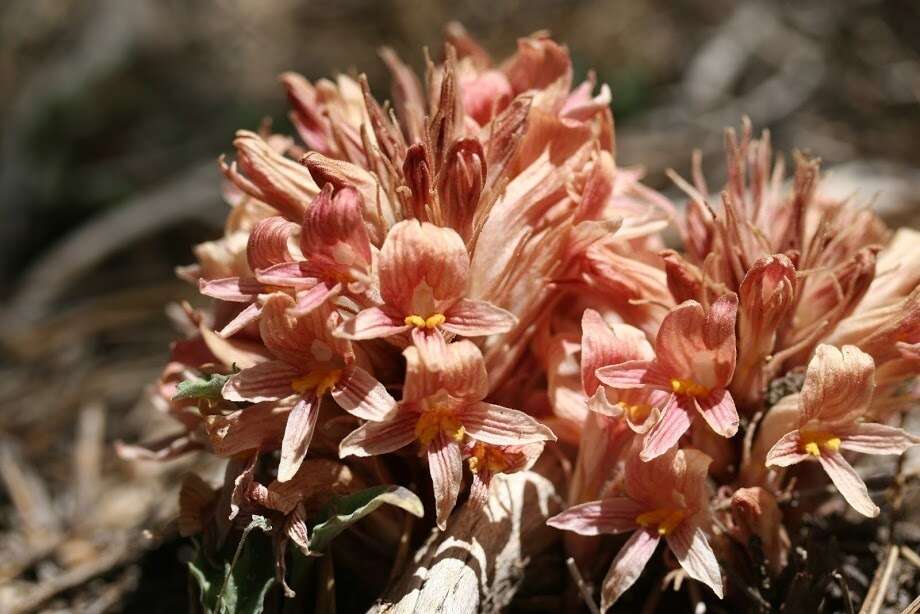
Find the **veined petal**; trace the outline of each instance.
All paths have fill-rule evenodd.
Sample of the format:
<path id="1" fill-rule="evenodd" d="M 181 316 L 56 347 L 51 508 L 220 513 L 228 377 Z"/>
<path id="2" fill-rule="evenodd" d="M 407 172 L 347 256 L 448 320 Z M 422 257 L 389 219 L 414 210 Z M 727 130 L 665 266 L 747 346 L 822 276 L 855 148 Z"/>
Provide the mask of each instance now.
<path id="1" fill-rule="evenodd" d="M 355 416 L 366 420 L 381 421 L 396 407 L 396 402 L 386 390 L 384 386 L 366 371 L 357 366 L 351 366 L 343 371 L 341 376 L 331 393 L 333 398 L 340 407 Z"/>
<path id="2" fill-rule="evenodd" d="M 416 401 L 432 395 L 442 390 L 454 398 L 473 402 L 481 400 L 488 392 L 488 379 L 482 354 L 478 347 L 470 341 L 462 340 L 447 345 L 440 365 L 432 365 L 426 362 L 428 356 L 415 347 L 409 347 L 403 353 L 406 360 L 406 377 L 403 393 L 403 401 Z"/>
<path id="3" fill-rule="evenodd" d="M 331 311 L 329 307 L 317 308 L 302 316 L 297 316 L 292 309 L 295 305 L 294 299 L 285 293 L 277 292 L 270 295 L 263 305 L 262 316 L 260 320 L 260 333 L 264 344 L 275 356 L 289 363 L 306 368 L 318 361 L 323 362 L 322 356 L 328 354 L 327 361 L 332 355 L 347 353 L 347 343 L 330 335 L 328 324 Z"/>
<path id="4" fill-rule="evenodd" d="M 278 468 L 278 482 L 285 482 L 291 479 L 296 473 L 305 457 L 315 429 L 315 425 L 319 414 L 320 399 L 311 394 L 301 397 L 290 412 L 286 425 L 282 442 L 280 460 Z"/>
<path id="5" fill-rule="evenodd" d="M 259 293 L 264 291 L 263 285 L 253 278 L 229 277 L 215 280 L 199 279 L 199 292 L 206 296 L 229 302 L 248 302 L 253 300 Z"/>
<path id="6" fill-rule="evenodd" d="M 591 536 L 603 534 L 615 534 L 637 529 L 636 519 L 644 510 L 640 504 L 628 497 L 609 497 L 602 500 L 589 502 L 573 506 L 561 513 L 547 520 L 547 525 L 562 530 L 570 531 L 583 535 Z"/>
<path id="7" fill-rule="evenodd" d="M 708 396 L 694 399 L 699 412 L 712 430 L 723 437 L 732 437 L 737 433 L 740 420 L 731 393 L 724 389 L 715 389 Z"/>
<path id="8" fill-rule="evenodd" d="M 839 452 L 820 454 L 818 460 L 844 499 L 858 512 L 868 517 L 877 517 L 880 511 L 870 498 L 866 484 Z"/>
<path id="9" fill-rule="evenodd" d="M 295 394 L 291 382 L 304 374 L 300 370 L 282 361 L 268 361 L 245 369 L 233 375 L 223 386 L 222 395 L 226 400 L 237 402 L 242 401 L 257 402 L 278 400 Z"/>
<path id="10" fill-rule="evenodd" d="M 252 302 L 241 311 L 217 333 L 221 338 L 229 338 L 250 324 L 258 320 L 261 315 L 261 307 L 257 302 Z"/>
<path id="11" fill-rule="evenodd" d="M 692 300 L 685 301 L 670 311 L 662 321 L 655 343 L 657 361 L 663 371 L 673 378 L 692 380 L 709 389 L 726 387 L 731 380 L 735 367 L 736 353 L 735 325 L 738 300 L 734 292 L 721 297 L 714 302 L 707 313 L 700 304 Z"/>
<path id="12" fill-rule="evenodd" d="M 517 323 L 517 318 L 511 313 L 488 302 L 469 299 L 462 299 L 451 307 L 445 314 L 446 320 L 441 326 L 444 330 L 463 337 L 476 337 L 509 332 Z"/>
<path id="13" fill-rule="evenodd" d="M 445 364 L 448 359 L 448 345 L 442 333 L 437 328 L 431 329 L 417 327 L 413 327 L 411 331 L 411 338 L 414 345 L 418 351 L 421 362 L 431 371 L 440 372 L 445 369 Z"/>
<path id="14" fill-rule="evenodd" d="M 447 518 L 455 506 L 462 480 L 462 455 L 458 442 L 442 430 L 427 448 L 427 455 L 435 500 L 437 525 L 442 531 L 446 529 Z"/>
<path id="15" fill-rule="evenodd" d="M 291 313 L 297 317 L 301 317 L 306 315 L 327 301 L 336 296 L 341 292 L 342 284 L 338 283 L 331 285 L 324 283 L 319 283 L 312 288 L 305 291 L 296 292 L 296 301 L 294 305 L 291 309 Z"/>
<path id="16" fill-rule="evenodd" d="M 723 587 L 721 573 L 718 561 L 702 529 L 689 521 L 685 521 L 665 537 L 668 545 L 680 564 L 690 577 L 703 583 L 710 587 L 721 600 L 723 597 Z"/>
<path id="17" fill-rule="evenodd" d="M 410 411 L 400 411 L 390 419 L 379 422 L 368 422 L 354 430 L 341 441 L 338 454 L 342 458 L 352 455 L 360 457 L 365 457 L 383 454 L 395 451 L 413 442 L 416 438 L 415 427 L 419 417 L 418 413 Z"/>
<path id="18" fill-rule="evenodd" d="M 353 340 L 360 340 L 387 337 L 409 331 L 411 327 L 379 307 L 370 307 L 359 312 L 352 318 L 339 325 L 334 333 L 338 336 Z"/>
<path id="19" fill-rule="evenodd" d="M 382 246 L 379 259 L 380 292 L 384 302 L 406 316 L 414 314 L 427 317 L 452 305 L 465 296 L 469 282 L 469 255 L 465 244 L 462 239 L 453 229 L 440 227 L 413 219 L 400 222 L 391 228 Z"/>
<path id="20" fill-rule="evenodd" d="M 786 434 L 779 439 L 767 453 L 765 463 L 767 467 L 772 466 L 787 467 L 809 459 L 811 456 L 803 451 L 801 439 L 799 431 L 795 430 Z"/>
<path id="21" fill-rule="evenodd" d="M 631 360 L 620 364 L 604 366 L 596 370 L 595 374 L 600 382 L 615 389 L 643 388 L 648 386 L 670 390 L 670 379 L 657 367 L 656 362 L 640 360 Z"/>
<path id="22" fill-rule="evenodd" d="M 875 367 L 872 357 L 853 346 L 844 346 L 842 350 L 830 345 L 822 344 L 816 348 L 813 358 L 809 361 L 801 395 L 801 412 L 800 425 L 812 420 L 817 420 L 823 423 L 836 423 L 854 421 L 867 412 L 875 387 L 874 375 Z"/>
<path id="23" fill-rule="evenodd" d="M 466 432 L 474 439 L 493 445 L 518 445 L 543 441 L 555 441 L 556 437 L 551 430 L 532 417 L 520 411 L 484 402 L 479 402 L 463 408 L 458 412 L 458 416 Z"/>
<path id="24" fill-rule="evenodd" d="M 909 448 L 920 443 L 920 438 L 907 432 L 900 428 L 876 423 L 861 423 L 841 437 L 841 449 L 876 455 L 900 455 Z"/>
<path id="25" fill-rule="evenodd" d="M 611 607 L 627 589 L 631 587 L 642 572 L 655 551 L 660 539 L 657 533 L 645 529 L 641 529 L 634 532 L 615 557 L 603 582 L 601 610 L 605 611 Z"/>
<path id="26" fill-rule="evenodd" d="M 256 278 L 261 284 L 284 287 L 292 287 L 311 286 L 319 282 L 306 261 L 290 261 L 275 264 L 255 272 Z"/>
<path id="27" fill-rule="evenodd" d="M 293 223 L 280 216 L 274 216 L 259 221 L 252 229 L 248 241 L 246 253 L 249 266 L 254 271 L 268 267 L 278 263 L 289 261 L 291 257 L 288 247 L 288 240 L 297 226 Z"/>
<path id="28" fill-rule="evenodd" d="M 643 446 L 640 457 L 643 461 L 647 462 L 663 454 L 676 445 L 679 440 L 689 428 L 691 423 L 691 418 L 688 412 L 673 394 L 669 399 L 667 404 L 662 411 L 660 420 L 647 434 L 643 442 Z"/>
<path id="29" fill-rule="evenodd" d="M 616 365 L 627 361 L 650 360 L 654 357 L 654 353 L 644 334 L 636 328 L 626 325 L 620 325 L 612 329 L 597 311 L 586 309 L 582 315 L 581 360 L 582 383 L 585 394 L 589 396 L 594 394 L 599 384 L 596 374 L 597 369 L 610 365 Z"/>

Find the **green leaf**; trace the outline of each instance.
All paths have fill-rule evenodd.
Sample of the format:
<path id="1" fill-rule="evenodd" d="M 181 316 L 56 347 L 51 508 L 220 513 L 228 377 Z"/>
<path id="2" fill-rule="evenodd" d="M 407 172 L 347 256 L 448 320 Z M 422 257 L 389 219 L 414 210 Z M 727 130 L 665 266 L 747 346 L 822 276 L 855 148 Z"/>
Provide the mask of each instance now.
<path id="1" fill-rule="evenodd" d="M 402 509 L 417 517 L 424 516 L 423 502 L 411 491 L 401 486 L 383 485 L 362 490 L 334 500 L 319 516 L 320 520 L 313 528 L 310 538 L 310 550 L 317 552 L 323 551 L 335 537 L 352 524 L 371 513 L 385 503 Z"/>
<path id="2" fill-rule="evenodd" d="M 172 400 L 195 399 L 203 399 L 216 400 L 221 398 L 221 391 L 224 385 L 229 378 L 229 375 L 211 374 L 205 379 L 192 379 L 183 381 L 178 384 L 177 391 Z"/>
<path id="3" fill-rule="evenodd" d="M 207 614 L 260 614 L 263 610 L 264 599 L 274 582 L 274 553 L 270 537 L 264 534 L 272 530 L 267 518 L 254 515 L 252 520 L 243 532 L 239 542 L 232 555 L 225 551 L 223 561 L 208 560 L 200 546 L 194 560 L 189 563 L 190 574 L 200 588 L 200 599 L 202 607 Z M 263 532 L 250 537 L 250 533 L 257 528 Z"/>

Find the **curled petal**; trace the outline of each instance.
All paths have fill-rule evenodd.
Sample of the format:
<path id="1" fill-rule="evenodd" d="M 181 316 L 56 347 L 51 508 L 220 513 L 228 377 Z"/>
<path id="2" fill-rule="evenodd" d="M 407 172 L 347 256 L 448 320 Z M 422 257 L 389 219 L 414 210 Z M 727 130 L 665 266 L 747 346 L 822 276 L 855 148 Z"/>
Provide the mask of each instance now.
<path id="1" fill-rule="evenodd" d="M 315 429 L 315 425 L 319 414 L 319 399 L 314 395 L 305 395 L 297 401 L 290 413 L 286 424 L 281 449 L 281 455 L 278 470 L 278 482 L 285 482 L 291 479 L 296 473 L 305 457 Z"/>
<path id="2" fill-rule="evenodd" d="M 810 455 L 802 451 L 802 446 L 799 431 L 795 430 L 786 434 L 779 439 L 767 453 L 765 462 L 766 466 L 772 466 L 787 467 L 809 459 Z"/>
<path id="3" fill-rule="evenodd" d="M 259 293 L 264 291 L 262 284 L 253 278 L 228 277 L 214 280 L 199 279 L 199 292 L 205 296 L 229 302 L 251 302 Z"/>
<path id="4" fill-rule="evenodd" d="M 484 402 L 480 402 L 463 408 L 459 413 L 459 418 L 467 433 L 474 439 L 493 445 L 518 445 L 543 441 L 555 441 L 556 437 L 550 429 L 523 412 Z"/>
<path id="5" fill-rule="evenodd" d="M 395 417 L 381 422 L 368 422 L 354 430 L 341 441 L 338 455 L 342 458 L 352 455 L 360 457 L 365 457 L 393 452 L 411 443 L 416 439 L 415 428 L 419 414 L 411 411 L 402 411 L 397 413 Z"/>
<path id="6" fill-rule="evenodd" d="M 615 365 L 629 361 L 648 360 L 654 358 L 654 353 L 644 334 L 639 330 L 627 325 L 617 325 L 612 329 L 597 311 L 586 309 L 582 316 L 581 359 L 581 370 L 582 384 L 585 394 L 589 396 L 594 394 L 599 384 L 596 374 L 597 369 L 610 365 Z"/>
<path id="7" fill-rule="evenodd" d="M 257 280 L 262 284 L 274 286 L 289 287 L 311 286 L 317 283 L 316 275 L 307 262 L 303 261 L 288 261 L 272 265 L 256 271 L 255 275 Z"/>
<path id="8" fill-rule="evenodd" d="M 601 611 L 605 611 L 611 607 L 627 589 L 631 587 L 642 572 L 655 550 L 660 540 L 659 534 L 648 530 L 642 529 L 634 532 L 615 557 L 603 582 Z"/>
<path id="9" fill-rule="evenodd" d="M 288 240 L 297 226 L 279 215 L 260 220 L 253 228 L 249 236 L 246 253 L 250 268 L 254 271 L 291 260 L 291 256 L 288 247 Z"/>
<path id="10" fill-rule="evenodd" d="M 247 306 L 241 311 L 228 323 L 219 331 L 218 335 L 223 338 L 229 338 L 250 324 L 258 320 L 261 315 L 261 306 L 257 303 L 253 302 Z"/>
<path id="11" fill-rule="evenodd" d="M 676 445 L 679 440 L 690 427 L 691 419 L 686 409 L 678 402 L 677 398 L 672 395 L 663 410 L 659 421 L 646 435 L 640 457 L 645 463 L 663 454 Z"/>
<path id="12" fill-rule="evenodd" d="M 641 360 L 631 360 L 617 365 L 610 365 L 597 369 L 595 373 L 600 382 L 615 389 L 643 388 L 649 386 L 671 390 L 670 380 L 665 373 L 660 370 L 654 362 Z"/>
<path id="13" fill-rule="evenodd" d="M 875 389 L 874 372 L 874 362 L 872 357 L 853 346 L 845 346 L 840 350 L 833 346 L 822 344 L 816 348 L 814 356 L 808 364 L 801 399 L 801 424 L 815 419 L 825 423 L 851 422 L 866 413 Z"/>
<path id="14" fill-rule="evenodd" d="M 444 330 L 463 337 L 477 337 L 508 332 L 516 325 L 517 320 L 513 314 L 488 302 L 469 299 L 461 299 L 445 313 L 446 320 L 441 326 Z"/>
<path id="15" fill-rule="evenodd" d="M 352 318 L 339 325 L 335 332 L 336 335 L 347 339 L 356 340 L 370 339 L 391 336 L 409 331 L 411 327 L 396 317 L 379 307 L 370 307 L 359 312 Z"/>
<path id="16" fill-rule="evenodd" d="M 718 561 L 702 529 L 691 522 L 685 521 L 666 536 L 668 545 L 680 564 L 691 578 L 695 579 L 709 586 L 719 598 L 723 598 L 723 587 L 721 573 Z"/>
<path id="17" fill-rule="evenodd" d="M 441 530 L 445 530 L 447 519 L 454 507 L 460 490 L 462 475 L 462 457 L 459 444 L 442 430 L 428 447 L 427 454 L 435 499 L 437 524 Z"/>
<path id="18" fill-rule="evenodd" d="M 325 283 L 319 283 L 311 289 L 305 291 L 297 292 L 295 305 L 291 308 L 291 312 L 294 316 L 301 317 L 306 315 L 318 307 L 336 296 L 341 292 L 342 284 L 338 283 L 332 285 Z"/>
<path id="19" fill-rule="evenodd" d="M 367 420 L 378 421 L 382 420 L 396 408 L 396 402 L 381 383 L 364 370 L 355 366 L 344 370 L 341 377 L 332 391 L 332 397 L 341 408 L 355 416 Z"/>
<path id="20" fill-rule="evenodd" d="M 686 301 L 669 312 L 662 322 L 655 343 L 657 360 L 662 370 L 674 378 L 690 379 L 710 389 L 726 387 L 731 380 L 734 371 L 736 356 L 735 324 L 738 300 L 734 292 L 721 297 L 711 305 L 708 314 L 697 301 Z"/>
<path id="21" fill-rule="evenodd" d="M 732 437 L 737 433 L 740 421 L 734 401 L 730 393 L 724 389 L 718 389 L 711 392 L 708 396 L 695 399 L 698 411 L 713 431 L 724 437 Z"/>
<path id="22" fill-rule="evenodd" d="M 861 423 L 841 437 L 841 449 L 869 454 L 882 455 L 899 455 L 914 445 L 920 444 L 920 438 L 907 432 L 900 428 L 876 423 Z"/>
<path id="23" fill-rule="evenodd" d="M 269 361 L 247 368 L 232 376 L 223 386 L 222 395 L 225 400 L 237 402 L 242 401 L 256 402 L 277 400 L 294 394 L 292 382 L 303 374 L 300 370 L 282 361 Z"/>
<path id="24" fill-rule="evenodd" d="M 827 474 L 846 501 L 859 513 L 868 517 L 877 517 L 880 511 L 870 498 L 867 487 L 862 479 L 840 453 L 821 454 L 818 459 Z"/>
<path id="25" fill-rule="evenodd" d="M 603 534 L 615 534 L 637 529 L 636 519 L 645 509 L 638 502 L 626 497 L 609 497 L 602 500 L 585 503 L 573 506 L 561 513 L 547 520 L 548 525 L 561 530 L 571 531 L 583 535 L 591 536 Z"/>
<path id="26" fill-rule="evenodd" d="M 296 304 L 293 298 L 284 293 L 277 292 L 270 295 L 263 305 L 262 316 L 260 320 L 260 333 L 265 346 L 277 357 L 293 365 L 297 365 L 306 371 L 313 363 L 328 361 L 333 354 L 346 354 L 347 342 L 331 337 L 328 331 L 330 308 L 317 308 L 302 316 L 295 315 L 293 308 Z"/>
<path id="27" fill-rule="evenodd" d="M 446 310 L 466 294 L 469 281 L 469 255 L 463 240 L 454 230 L 415 220 L 405 220 L 391 228 L 381 249 L 379 263 L 380 293 L 385 303 L 399 311 L 404 317 L 413 314 L 426 317 Z"/>
<path id="28" fill-rule="evenodd" d="M 470 341 L 463 340 L 446 345 L 441 365 L 432 365 L 426 362 L 427 355 L 422 353 L 417 347 L 409 347 L 404 352 L 406 363 L 406 378 L 403 393 L 403 401 L 415 401 L 433 395 L 442 390 L 454 398 L 474 402 L 483 399 L 488 391 L 488 379 L 482 354 L 478 347 Z"/>

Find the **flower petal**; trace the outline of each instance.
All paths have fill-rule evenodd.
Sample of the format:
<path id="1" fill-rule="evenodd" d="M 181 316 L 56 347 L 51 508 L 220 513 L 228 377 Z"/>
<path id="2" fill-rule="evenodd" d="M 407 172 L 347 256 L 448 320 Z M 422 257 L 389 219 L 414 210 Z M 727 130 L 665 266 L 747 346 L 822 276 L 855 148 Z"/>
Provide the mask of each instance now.
<path id="1" fill-rule="evenodd" d="M 772 447 L 766 455 L 765 465 L 770 466 L 787 467 L 808 460 L 812 456 L 802 451 L 801 443 L 799 431 L 795 430 L 788 433 L 781 437 Z"/>
<path id="2" fill-rule="evenodd" d="M 324 283 L 319 283 L 309 290 L 297 292 L 295 305 L 291 308 L 291 312 L 294 316 L 301 317 L 307 315 L 313 310 L 340 293 L 343 285 L 339 283 L 331 285 Z"/>
<path id="3" fill-rule="evenodd" d="M 469 282 L 469 254 L 463 240 L 453 229 L 440 227 L 413 219 L 399 222 L 391 228 L 382 246 L 379 258 L 379 276 L 381 297 L 387 305 L 396 309 L 405 317 L 414 314 L 425 318 L 437 312 L 442 312 L 465 296 Z"/>
<path id="4" fill-rule="evenodd" d="M 721 600 L 723 597 L 723 587 L 721 573 L 718 561 L 702 529 L 693 522 L 685 521 L 666 536 L 668 545 L 680 564 L 690 577 L 699 581 L 710 587 Z"/>
<path id="5" fill-rule="evenodd" d="M 640 457 L 645 463 L 663 454 L 676 445 L 679 440 L 689 428 L 691 423 L 691 418 L 688 412 L 673 394 L 662 411 L 660 420 L 648 433 L 643 442 L 643 446 Z"/>
<path id="6" fill-rule="evenodd" d="M 866 484 L 841 454 L 837 453 L 822 454 L 817 458 L 843 498 L 858 512 L 868 517 L 877 517 L 880 511 L 870 498 Z"/>
<path id="7" fill-rule="evenodd" d="M 860 423 L 852 430 L 841 436 L 841 449 L 869 454 L 882 455 L 899 455 L 914 445 L 920 444 L 920 438 L 907 432 L 900 428 L 876 423 Z"/>
<path id="8" fill-rule="evenodd" d="M 250 324 L 258 320 L 261 315 L 261 307 L 258 303 L 252 302 L 241 311 L 217 333 L 221 338 L 229 338 Z"/>
<path id="9" fill-rule="evenodd" d="M 831 345 L 822 344 L 817 347 L 813 357 L 808 364 L 801 395 L 801 425 L 811 420 L 818 420 L 823 423 L 836 423 L 853 421 L 866 413 L 872 398 L 875 386 L 874 375 L 874 362 L 871 356 L 863 352 L 854 346 L 843 346 L 842 351 Z"/>
<path id="10" fill-rule="evenodd" d="M 631 360 L 619 364 L 605 366 L 596 370 L 595 375 L 600 382 L 615 389 L 643 388 L 649 386 L 671 390 L 670 378 L 660 370 L 655 362 L 640 360 Z"/>
<path id="11" fill-rule="evenodd" d="M 297 225 L 279 216 L 273 216 L 260 221 L 252 228 L 247 245 L 246 253 L 249 266 L 253 272 L 273 265 L 291 260 L 291 256 L 288 247 L 288 240 L 297 227 Z"/>
<path id="12" fill-rule="evenodd" d="M 646 510 L 638 503 L 628 497 L 609 497 L 598 501 L 594 501 L 573 506 L 561 513 L 547 520 L 547 525 L 562 530 L 570 531 L 583 535 L 591 536 L 603 534 L 615 534 L 637 529 L 636 517 Z"/>
<path id="13" fill-rule="evenodd" d="M 653 555 L 660 540 L 658 534 L 648 530 L 641 529 L 634 532 L 615 557 L 603 582 L 601 610 L 605 611 L 611 607 L 627 589 L 631 587 L 641 574 L 649 560 Z"/>
<path id="14" fill-rule="evenodd" d="M 292 381 L 303 375 L 300 370 L 282 361 L 268 361 L 243 370 L 233 375 L 223 386 L 222 395 L 225 400 L 237 402 L 243 401 L 256 402 L 278 400 L 295 394 L 292 385 Z"/>
<path id="15" fill-rule="evenodd" d="M 279 482 L 285 482 L 291 479 L 296 473 L 305 457 L 314 432 L 319 412 L 320 399 L 311 394 L 301 397 L 290 412 L 285 428 L 281 449 L 277 478 Z"/>
<path id="16" fill-rule="evenodd" d="M 661 369 L 671 377 L 692 380 L 709 389 L 726 387 L 731 380 L 735 368 L 736 354 L 735 324 L 738 304 L 737 295 L 730 293 L 715 300 L 707 313 L 700 304 L 692 300 L 685 301 L 670 311 L 662 321 L 655 343 L 656 356 Z"/>
<path id="17" fill-rule="evenodd" d="M 259 293 L 264 291 L 263 285 L 253 278 L 229 277 L 215 280 L 199 279 L 199 292 L 206 296 L 229 302 L 248 302 L 253 300 Z"/>
<path id="18" fill-rule="evenodd" d="M 262 284 L 273 286 L 290 287 L 311 286 L 317 283 L 318 279 L 306 261 L 290 261 L 275 264 L 263 269 L 256 271 L 256 279 Z"/>
<path id="19" fill-rule="evenodd" d="M 379 421 L 384 419 L 396 406 L 396 402 L 386 390 L 384 386 L 366 371 L 356 366 L 352 366 L 344 370 L 339 380 L 331 393 L 333 398 L 340 407 L 355 416 L 366 420 Z"/>
<path id="20" fill-rule="evenodd" d="M 476 337 L 509 332 L 517 323 L 517 319 L 513 314 L 486 301 L 467 299 L 462 299 L 445 312 L 446 321 L 440 326 L 444 330 L 463 337 Z"/>
<path id="21" fill-rule="evenodd" d="M 551 430 L 524 412 L 484 402 L 479 402 L 463 408 L 458 412 L 458 416 L 466 432 L 474 439 L 493 445 L 518 445 L 543 441 L 555 441 L 556 437 Z"/>
<path id="22" fill-rule="evenodd" d="M 360 340 L 387 337 L 409 331 L 411 327 L 379 307 L 370 307 L 359 312 L 352 318 L 339 325 L 334 333 L 338 336 L 353 340 Z"/>
<path id="23" fill-rule="evenodd" d="M 723 437 L 733 437 L 738 431 L 740 421 L 734 401 L 730 393 L 724 389 L 716 389 L 707 396 L 695 399 L 697 409 L 712 430 Z"/>
<path id="24" fill-rule="evenodd" d="M 360 457 L 365 457 L 393 452 L 413 442 L 416 438 L 415 427 L 419 417 L 418 413 L 410 411 L 400 411 L 393 418 L 380 422 L 368 422 L 354 430 L 341 441 L 338 454 L 342 458 L 352 455 Z"/>
<path id="25" fill-rule="evenodd" d="M 482 354 L 478 347 L 469 340 L 447 343 L 441 365 L 431 365 L 426 362 L 428 356 L 415 347 L 408 347 L 403 353 L 406 360 L 406 376 L 403 394 L 403 401 L 417 401 L 443 390 L 454 398 L 473 402 L 481 400 L 488 392 L 488 379 Z"/>
<path id="26" fill-rule="evenodd" d="M 462 480 L 462 456 L 459 444 L 442 430 L 427 448 L 427 455 L 435 500 L 437 525 L 442 531 L 446 529 L 447 518 L 455 506 Z"/>
<path id="27" fill-rule="evenodd" d="M 611 328 L 597 311 L 586 309 L 582 315 L 581 360 L 581 370 L 582 384 L 585 394 L 589 396 L 594 394 L 599 384 L 596 372 L 598 368 L 636 360 L 652 360 L 654 353 L 644 334 L 640 330 L 628 325 L 617 325 Z"/>
<path id="28" fill-rule="evenodd" d="M 288 401 L 259 403 L 224 415 L 216 414 L 205 417 L 205 426 L 214 454 L 225 457 L 235 456 L 242 452 L 261 449 L 266 450 L 277 449 L 277 445 L 281 441 L 288 415 L 291 410 L 291 405 Z"/>

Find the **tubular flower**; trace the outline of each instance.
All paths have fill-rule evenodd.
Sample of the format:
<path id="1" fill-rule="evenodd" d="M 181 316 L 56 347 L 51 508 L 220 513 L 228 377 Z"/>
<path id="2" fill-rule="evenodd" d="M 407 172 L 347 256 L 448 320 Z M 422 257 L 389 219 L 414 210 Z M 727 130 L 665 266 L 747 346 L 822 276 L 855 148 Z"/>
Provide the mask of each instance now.
<path id="1" fill-rule="evenodd" d="M 384 337 L 410 332 L 414 343 L 422 349 L 436 343 L 440 349 L 444 346 L 444 333 L 468 337 L 476 337 L 508 332 L 517 322 L 512 314 L 487 302 L 467 298 L 470 274 L 469 255 L 462 239 L 454 230 L 415 220 L 406 220 L 395 225 L 389 232 L 381 250 L 379 261 L 379 290 L 383 305 L 364 309 L 338 327 L 337 334 L 347 339 L 360 340 Z"/>
<path id="2" fill-rule="evenodd" d="M 462 474 L 462 445 L 468 437 L 482 444 L 493 446 L 520 446 L 556 440 L 550 430 L 525 413 L 482 401 L 488 390 L 488 381 L 481 353 L 474 344 L 466 340 L 447 344 L 442 364 L 436 370 L 426 363 L 423 355 L 413 346 L 403 351 L 408 366 L 402 399 L 396 410 L 380 421 L 366 423 L 344 438 L 340 446 L 340 456 L 372 456 L 395 451 L 417 441 L 427 457 L 435 495 L 438 526 L 443 529 L 459 493 Z M 493 471 L 503 465 L 492 464 Z M 509 462 L 507 469 L 517 464 Z"/>
<path id="3" fill-rule="evenodd" d="M 277 401 L 292 397 L 296 400 L 287 417 L 282 444 L 278 476 L 282 483 L 293 476 L 304 459 L 315 429 L 321 399 L 328 393 L 345 410 L 361 418 L 380 421 L 395 407 L 395 402 L 380 383 L 355 363 L 355 355 L 348 342 L 333 337 L 329 332 L 329 319 L 337 317 L 328 310 L 318 309 L 305 316 L 298 317 L 290 313 L 295 301 L 284 293 L 272 293 L 264 302 L 260 327 L 262 339 L 268 349 L 276 358 L 247 368 L 232 376 L 224 385 L 223 396 L 228 401 L 262 402 Z"/>
<path id="4" fill-rule="evenodd" d="M 786 467 L 805 461 L 818 461 L 840 493 L 855 510 L 866 516 L 873 517 L 878 515 L 879 509 L 870 499 L 866 485 L 843 455 L 847 451 L 881 455 L 899 455 L 913 445 L 920 443 L 920 438 L 895 427 L 863 421 L 871 403 L 874 390 L 874 364 L 871 357 L 854 346 L 844 346 L 841 350 L 829 345 L 820 345 L 808 365 L 799 405 L 798 428 L 781 437 L 767 454 L 766 465 Z"/>
<path id="5" fill-rule="evenodd" d="M 681 566 L 689 576 L 706 584 L 721 598 L 723 586 L 718 562 L 704 531 L 709 512 L 706 479 L 710 459 L 699 451 L 691 449 L 676 449 L 645 463 L 635 455 L 626 464 L 623 492 L 603 499 L 573 506 L 547 521 L 550 526 L 588 536 L 603 534 L 633 533 L 611 564 L 602 586 L 602 611 L 608 610 L 637 579 L 663 537 Z"/>
<path id="6" fill-rule="evenodd" d="M 694 301 L 686 301 L 669 312 L 662 322 L 655 343 L 655 357 L 651 360 L 632 360 L 599 368 L 595 373 L 601 383 L 618 390 L 634 389 L 665 392 L 669 394 L 658 421 L 645 437 L 641 457 L 650 461 L 674 446 L 690 426 L 692 416 L 700 414 L 712 430 L 723 437 L 733 437 L 738 430 L 739 418 L 733 400 L 727 389 L 735 369 L 736 351 L 735 343 L 736 295 L 728 294 L 713 302 L 707 314 L 700 304 Z"/>

